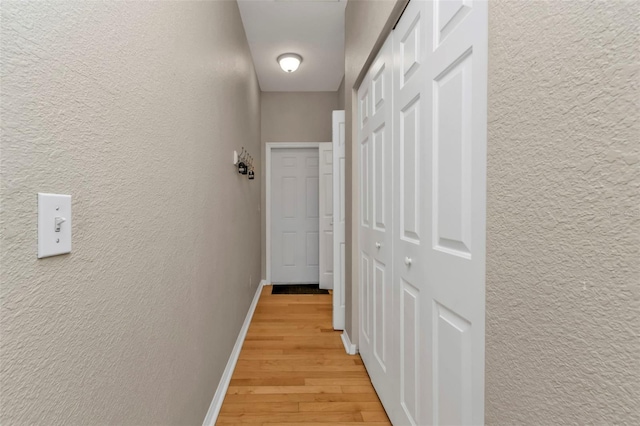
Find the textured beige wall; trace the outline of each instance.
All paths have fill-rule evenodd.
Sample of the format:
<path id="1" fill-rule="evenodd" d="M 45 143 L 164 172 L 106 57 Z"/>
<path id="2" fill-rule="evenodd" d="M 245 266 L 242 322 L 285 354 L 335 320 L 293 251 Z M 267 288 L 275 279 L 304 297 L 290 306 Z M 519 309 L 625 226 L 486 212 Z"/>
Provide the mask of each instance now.
<path id="1" fill-rule="evenodd" d="M 231 164 L 231 151 L 245 145 L 259 156 L 259 90 L 236 2 L 4 2 L 0 4 L 2 31 L 0 49 L 1 104 L 0 267 L 0 367 L 1 371 L 0 424 L 201 424 L 210 403 L 260 278 L 260 246 L 245 243 L 260 233 L 259 209 L 260 184 L 238 176 Z M 73 251 L 70 255 L 36 260 L 36 192 L 73 194 Z"/>
<path id="2" fill-rule="evenodd" d="M 263 142 L 326 142 L 332 140 L 332 111 L 337 109 L 337 92 L 263 92 L 261 99 L 262 122 L 261 127 L 261 138 Z"/>
<path id="3" fill-rule="evenodd" d="M 262 158 L 265 158 L 265 143 L 270 142 L 332 142 L 332 111 L 337 109 L 338 105 L 337 92 L 263 92 L 261 98 L 261 143 Z M 266 278 L 266 224 L 262 230 L 262 277 Z M 266 218 L 265 213 L 266 203 L 264 167 L 261 180 L 262 190 L 262 214 L 261 223 L 265 224 Z"/>
<path id="4" fill-rule="evenodd" d="M 486 421 L 492 424 L 640 424 L 640 110 L 638 106 L 640 99 L 640 3 L 613 1 L 602 2 L 518 1 L 490 1 L 489 43 L 488 210 L 487 226 Z"/>
<path id="5" fill-rule="evenodd" d="M 367 67 L 367 62 L 373 59 L 381 44 L 385 40 L 397 18 L 407 0 L 349 0 L 346 7 L 345 16 L 345 73 L 344 82 L 345 92 L 344 96 L 346 149 L 345 167 L 346 171 L 346 186 L 345 190 L 346 204 L 346 249 L 355 259 L 359 258 L 357 245 L 356 228 L 351 226 L 353 218 L 358 218 L 358 204 L 354 201 L 354 197 L 357 193 L 357 180 L 358 172 L 357 165 L 352 161 L 357 152 L 352 143 L 356 130 L 352 125 L 355 112 L 352 108 L 353 100 L 356 95 L 354 85 L 359 75 Z M 358 343 L 357 326 L 357 298 L 358 268 L 352 268 L 351 256 L 347 256 L 345 272 L 346 281 L 345 298 L 346 314 L 345 328 L 352 342 Z"/>

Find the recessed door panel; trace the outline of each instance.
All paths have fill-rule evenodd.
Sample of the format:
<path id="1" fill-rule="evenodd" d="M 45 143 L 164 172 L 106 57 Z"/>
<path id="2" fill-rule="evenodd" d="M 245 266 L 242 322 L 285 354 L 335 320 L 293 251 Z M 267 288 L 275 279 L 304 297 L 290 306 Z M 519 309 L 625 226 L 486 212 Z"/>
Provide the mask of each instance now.
<path id="1" fill-rule="evenodd" d="M 386 64 L 383 64 L 376 72 L 375 76 L 372 79 L 373 106 L 373 113 L 376 113 L 383 107 L 385 99 L 385 84 L 389 84 L 385 80 L 385 75 Z"/>
<path id="2" fill-rule="evenodd" d="M 386 329 L 388 325 L 388 303 L 390 299 L 389 288 L 386 275 L 386 269 L 385 265 L 378 261 L 374 260 L 373 282 L 374 294 L 374 353 L 382 369 L 386 372 L 386 354 L 387 348 Z"/>
<path id="3" fill-rule="evenodd" d="M 372 175 L 374 188 L 373 195 L 373 202 L 374 206 L 373 213 L 373 225 L 375 229 L 384 231 L 386 227 L 386 211 L 388 206 L 387 191 L 386 189 L 390 176 L 387 170 L 391 162 L 386 158 L 388 154 L 386 144 L 386 127 L 384 124 L 373 132 L 373 143 L 374 157 Z"/>
<path id="4" fill-rule="evenodd" d="M 419 341 L 418 334 L 420 326 L 419 319 L 419 290 L 404 280 L 401 284 L 401 307 L 400 311 L 401 329 L 401 335 L 400 352 L 401 372 L 400 385 L 401 393 L 400 398 L 403 410 L 412 424 L 416 424 L 418 416 L 417 414 L 419 398 L 418 397 L 418 378 Z"/>
<path id="5" fill-rule="evenodd" d="M 433 367 L 434 387 L 437 400 L 435 406 L 433 424 L 468 424 L 472 423 L 471 390 L 471 343 L 470 336 L 471 324 L 466 320 L 452 311 L 434 301 L 434 310 L 433 351 L 436 355 L 434 359 Z"/>
<path id="6" fill-rule="evenodd" d="M 438 0 L 435 5 L 435 11 L 434 15 L 436 20 L 435 26 L 436 30 L 436 38 L 435 36 L 436 47 L 444 40 L 471 11 L 472 4 L 472 0 Z"/>
<path id="7" fill-rule="evenodd" d="M 369 92 L 367 88 L 360 97 L 360 102 L 359 100 L 360 108 L 360 127 L 363 128 L 367 125 L 369 118 Z"/>
<path id="8" fill-rule="evenodd" d="M 412 24 L 401 39 L 399 52 L 400 52 L 401 75 L 402 85 L 406 84 L 417 71 L 420 66 L 420 56 L 422 39 L 421 36 L 421 26 L 420 24 L 421 16 L 417 15 L 414 19 Z"/>
<path id="9" fill-rule="evenodd" d="M 371 327 L 371 323 L 370 319 L 371 315 L 371 306 L 370 283 L 370 262 L 368 257 L 364 252 L 361 256 L 361 269 L 360 273 L 361 279 L 361 297 L 362 323 L 362 328 L 363 336 L 368 342 L 370 341 Z"/>
<path id="10" fill-rule="evenodd" d="M 470 52 L 457 61 L 434 81 L 434 104 L 433 108 L 434 120 L 434 187 L 435 201 L 434 205 L 435 239 L 435 248 L 466 258 L 470 258 L 471 252 L 471 101 L 472 86 L 471 77 L 472 56 Z"/>
<path id="11" fill-rule="evenodd" d="M 370 227 L 370 188 L 371 184 L 370 173 L 370 162 L 369 156 L 370 152 L 369 145 L 369 138 L 367 137 L 362 142 L 360 152 L 361 164 L 360 168 L 361 172 L 361 204 L 360 208 L 361 212 L 361 225 L 364 227 Z"/>
<path id="12" fill-rule="evenodd" d="M 400 138 L 401 158 L 400 170 L 401 184 L 400 188 L 401 206 L 401 228 L 404 239 L 417 243 L 420 239 L 419 234 L 419 213 L 418 209 L 420 204 L 419 179 L 420 167 L 419 159 L 420 151 L 420 98 L 415 98 L 400 112 Z"/>

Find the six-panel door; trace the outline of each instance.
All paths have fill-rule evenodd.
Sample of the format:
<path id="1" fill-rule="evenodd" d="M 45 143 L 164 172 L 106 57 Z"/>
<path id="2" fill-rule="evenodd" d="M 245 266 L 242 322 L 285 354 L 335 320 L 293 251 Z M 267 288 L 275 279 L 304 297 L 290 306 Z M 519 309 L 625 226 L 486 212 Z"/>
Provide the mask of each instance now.
<path id="1" fill-rule="evenodd" d="M 319 182 L 319 165 L 318 148 L 294 148 L 274 149 L 271 158 L 272 163 L 271 186 L 271 215 L 272 229 L 271 248 L 272 258 L 271 279 L 272 283 L 319 283 L 319 277 Z"/>
<path id="2" fill-rule="evenodd" d="M 383 385 L 391 380 L 392 370 L 388 365 L 393 352 L 392 293 L 392 261 L 393 257 L 392 220 L 392 147 L 391 143 L 392 131 L 391 121 L 392 103 L 392 78 L 393 56 L 391 39 L 381 49 L 359 91 L 358 98 L 363 111 L 359 122 L 361 154 L 361 215 L 360 241 L 361 253 L 360 270 L 361 306 L 364 320 L 361 324 L 361 353 L 371 379 L 377 386 L 381 400 L 389 399 L 391 389 Z"/>

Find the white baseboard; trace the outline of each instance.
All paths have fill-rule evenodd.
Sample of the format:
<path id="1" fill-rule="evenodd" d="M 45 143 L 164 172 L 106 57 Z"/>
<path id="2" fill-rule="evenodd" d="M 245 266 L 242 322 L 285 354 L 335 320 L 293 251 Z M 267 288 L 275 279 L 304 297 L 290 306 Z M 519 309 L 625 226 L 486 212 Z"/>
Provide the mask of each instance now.
<path id="1" fill-rule="evenodd" d="M 213 426 L 217 419 L 227 391 L 229 386 L 232 375 L 238 359 L 250 324 L 264 285 L 264 280 L 262 280 L 256 291 L 254 298 L 247 313 L 246 317 L 228 361 L 206 416 L 203 422 L 203 426 Z"/>
<path id="2" fill-rule="evenodd" d="M 357 347 L 356 345 L 351 343 L 350 339 L 346 331 L 343 331 L 342 335 L 341 333 L 341 338 L 344 345 L 346 351 L 348 355 L 353 355 L 357 354 Z"/>
<path id="3" fill-rule="evenodd" d="M 261 280 L 261 281 L 259 286 L 261 287 L 269 285 L 269 284 L 266 279 L 265 279 Z"/>

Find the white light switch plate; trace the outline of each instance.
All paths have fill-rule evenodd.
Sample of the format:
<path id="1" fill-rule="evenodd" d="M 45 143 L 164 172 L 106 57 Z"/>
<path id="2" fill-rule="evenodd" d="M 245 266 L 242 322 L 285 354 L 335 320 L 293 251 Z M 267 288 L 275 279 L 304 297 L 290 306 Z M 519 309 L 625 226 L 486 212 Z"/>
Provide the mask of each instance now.
<path id="1" fill-rule="evenodd" d="M 71 195 L 67 195 L 38 193 L 38 258 L 53 256 L 71 252 L 71 229 L 72 225 L 71 208 Z M 59 231 L 56 233 L 56 223 L 59 222 Z"/>

